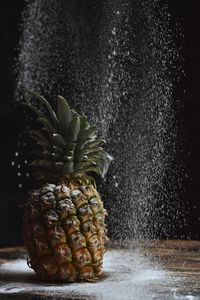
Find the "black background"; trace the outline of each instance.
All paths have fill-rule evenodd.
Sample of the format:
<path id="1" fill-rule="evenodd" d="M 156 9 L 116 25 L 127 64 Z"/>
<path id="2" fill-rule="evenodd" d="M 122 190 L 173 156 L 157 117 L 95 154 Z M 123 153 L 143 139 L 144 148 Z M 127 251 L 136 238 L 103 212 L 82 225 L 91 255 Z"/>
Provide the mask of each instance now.
<path id="1" fill-rule="evenodd" d="M 23 124 L 17 109 L 13 105 L 15 76 L 14 71 L 15 59 L 17 56 L 17 47 L 20 34 L 20 30 L 19 26 L 21 18 L 21 12 L 24 4 L 23 0 L 14 1 L 8 0 L 0 3 L 0 40 L 1 44 L 0 53 L 0 71 L 1 75 L 0 86 L 0 188 L 0 246 L 5 246 L 14 245 L 22 243 L 21 232 L 21 218 L 22 210 L 19 206 L 24 200 L 28 187 L 21 192 L 18 188 L 18 180 L 16 176 L 16 170 L 10 166 L 16 147 L 17 137 Z M 185 197 L 189 204 L 188 232 L 184 232 L 184 236 L 190 235 L 191 239 L 200 239 L 200 135 L 200 78 L 199 74 L 200 66 L 200 12 L 198 0 L 185 1 L 183 0 L 168 0 L 169 8 L 171 15 L 171 27 L 175 26 L 178 20 L 185 36 L 184 39 L 180 38 L 176 38 L 175 42 L 177 46 L 181 47 L 180 53 L 183 60 L 183 69 L 185 70 L 186 76 L 177 84 L 175 92 L 182 99 L 183 103 L 182 108 L 177 111 L 177 117 L 182 125 L 182 133 L 184 137 L 184 149 L 180 149 L 180 161 L 183 162 L 187 176 L 184 183 Z M 187 93 L 182 93 L 184 89 Z"/>

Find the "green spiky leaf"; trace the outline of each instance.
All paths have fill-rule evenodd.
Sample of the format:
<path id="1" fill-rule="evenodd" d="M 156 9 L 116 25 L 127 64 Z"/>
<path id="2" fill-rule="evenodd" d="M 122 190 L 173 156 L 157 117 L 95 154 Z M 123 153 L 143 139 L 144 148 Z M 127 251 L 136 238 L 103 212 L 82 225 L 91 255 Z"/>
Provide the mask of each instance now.
<path id="1" fill-rule="evenodd" d="M 63 136 L 67 138 L 69 125 L 71 121 L 72 117 L 71 111 L 69 106 L 67 102 L 62 96 L 58 96 L 57 99 L 57 112 L 59 121 L 59 129 Z"/>
<path id="2" fill-rule="evenodd" d="M 79 136 L 77 137 L 80 139 L 82 138 L 87 139 L 85 138 L 90 139 L 94 140 L 96 137 L 96 127 L 94 126 L 92 126 L 80 132 Z"/>
<path id="3" fill-rule="evenodd" d="M 63 174 L 67 174 L 75 172 L 74 171 L 74 163 L 72 159 L 71 161 L 69 161 L 64 164 L 62 169 L 63 173 Z"/>
<path id="4" fill-rule="evenodd" d="M 50 138 L 51 138 L 53 133 L 57 131 L 56 130 L 50 122 L 45 118 L 39 118 L 39 120 L 43 125 L 45 127 L 43 127 L 48 133 Z"/>
<path id="5" fill-rule="evenodd" d="M 69 125 L 68 136 L 69 141 L 73 142 L 77 141 L 77 138 L 79 134 L 80 130 L 80 118 L 78 117 L 74 117 L 71 121 Z"/>
<path id="6" fill-rule="evenodd" d="M 28 136 L 33 140 L 44 149 L 49 149 L 51 147 L 48 141 L 44 139 L 34 135 L 35 134 L 29 134 Z"/>
<path id="7" fill-rule="evenodd" d="M 56 154 L 63 156 L 65 153 L 65 151 L 63 150 L 64 149 L 58 146 L 53 145 L 53 152 Z"/>
<path id="8" fill-rule="evenodd" d="M 59 133 L 54 133 L 52 136 L 53 145 L 59 147 L 63 149 L 64 147 L 65 149 L 66 144 L 65 140 L 62 135 L 58 134 Z"/>
<path id="9" fill-rule="evenodd" d="M 73 175 L 83 173 L 85 177 L 90 176 L 90 173 L 96 173 L 104 177 L 113 158 L 107 154 L 101 146 L 106 142 L 98 137 L 97 139 L 96 127 L 89 124 L 85 116 L 80 116 L 70 108 L 66 100 L 61 96 L 57 96 L 57 115 L 46 99 L 34 92 L 30 92 L 32 96 L 36 97 L 41 104 L 45 106 L 47 115 L 41 111 L 31 103 L 27 102 L 23 104 L 37 114 L 40 123 L 43 127 L 41 132 L 32 130 L 30 133 L 30 137 L 36 141 L 42 148 L 37 151 L 36 156 L 39 159 L 34 160 L 31 165 L 36 166 L 39 171 L 38 176 L 44 180 L 50 178 L 58 179 L 61 176 L 73 173 Z"/>
<path id="10" fill-rule="evenodd" d="M 83 115 L 84 116 L 80 116 L 80 124 L 81 132 L 90 127 L 89 122 L 88 124 L 87 118 Z"/>
<path id="11" fill-rule="evenodd" d="M 57 127 L 58 123 L 58 120 L 56 115 L 54 111 L 47 100 L 44 97 L 37 93 L 33 91 L 29 90 L 27 90 L 27 92 L 36 98 L 40 101 L 40 103 L 44 104 L 49 113 L 51 117 L 55 127 Z"/>
<path id="12" fill-rule="evenodd" d="M 83 144 L 81 148 L 92 148 L 97 146 L 102 145 L 106 143 L 106 141 L 101 139 L 97 139 L 93 141 L 91 141 L 87 139 L 88 140 L 84 143 Z"/>
<path id="13" fill-rule="evenodd" d="M 54 165 L 52 161 L 45 159 L 40 159 L 32 161 L 29 165 L 35 167 L 43 167 L 47 169 L 52 169 Z"/>
<path id="14" fill-rule="evenodd" d="M 23 102 L 22 105 L 25 106 L 31 110 L 35 113 L 36 113 L 39 118 L 45 118 L 45 115 L 36 107 L 29 102 Z"/>

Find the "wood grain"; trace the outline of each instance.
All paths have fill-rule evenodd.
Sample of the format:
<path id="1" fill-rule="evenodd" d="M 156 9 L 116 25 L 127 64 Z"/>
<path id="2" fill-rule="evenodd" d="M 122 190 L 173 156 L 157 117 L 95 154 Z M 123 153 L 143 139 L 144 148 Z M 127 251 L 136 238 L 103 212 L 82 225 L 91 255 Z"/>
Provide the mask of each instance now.
<path id="1" fill-rule="evenodd" d="M 105 275 L 103 279 L 97 283 L 64 284 L 56 285 L 52 283 L 48 283 L 40 282 L 32 271 L 26 270 L 24 271 L 16 270 L 17 263 L 16 259 L 21 259 L 20 263 L 25 268 L 26 251 L 24 247 L 5 248 L 0 250 L 0 300 L 21 299 L 39 300 L 50 299 L 108 299 L 133 300 L 140 299 L 200 299 L 200 241 L 161 240 L 157 241 L 112 242 L 109 247 L 106 258 Z M 130 289 L 134 295 L 136 295 L 130 299 Z M 109 295 L 109 286 L 112 291 L 112 295 Z M 119 293 L 124 290 L 123 297 Z M 116 288 L 116 298 L 114 295 Z"/>

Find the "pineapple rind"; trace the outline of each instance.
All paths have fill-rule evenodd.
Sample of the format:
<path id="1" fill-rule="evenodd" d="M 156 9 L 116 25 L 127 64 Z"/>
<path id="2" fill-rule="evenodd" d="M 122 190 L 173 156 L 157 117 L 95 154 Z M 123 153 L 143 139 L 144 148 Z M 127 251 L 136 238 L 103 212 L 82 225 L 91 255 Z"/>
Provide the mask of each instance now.
<path id="1" fill-rule="evenodd" d="M 29 264 L 41 279 L 47 280 L 71 282 L 78 281 L 88 281 L 97 279 L 102 272 L 103 257 L 105 250 L 104 244 L 106 240 L 106 235 L 105 218 L 106 212 L 103 206 L 100 195 L 92 184 L 85 185 L 80 179 L 76 181 L 64 180 L 60 184 L 56 185 L 52 184 L 46 184 L 43 188 L 32 193 L 28 202 L 25 206 L 24 223 L 24 236 L 29 256 Z"/>

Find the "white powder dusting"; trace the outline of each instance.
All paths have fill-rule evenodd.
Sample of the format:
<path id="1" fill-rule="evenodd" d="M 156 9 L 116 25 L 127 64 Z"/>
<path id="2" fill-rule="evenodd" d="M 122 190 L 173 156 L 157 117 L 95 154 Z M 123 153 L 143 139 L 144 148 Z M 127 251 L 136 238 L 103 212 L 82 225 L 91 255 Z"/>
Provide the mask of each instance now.
<path id="1" fill-rule="evenodd" d="M 18 260 L 11 263 L 6 263 L 0 267 L 0 279 L 1 285 L 0 290 L 0 294 L 4 294 L 26 292 L 30 292 L 39 293 L 44 292 L 48 295 L 54 296 L 61 300 L 61 297 L 73 296 L 75 300 L 82 295 L 83 299 L 120 300 L 133 300 L 158 299 L 176 299 L 176 296 L 184 285 L 184 280 L 178 277 L 176 278 L 169 272 L 165 270 L 156 262 L 151 262 L 148 258 L 143 256 L 138 250 L 110 250 L 105 254 L 104 265 L 105 278 L 95 283 L 52 284 L 44 283 L 38 281 L 32 270 L 28 268 L 25 260 Z M 2 284 L 2 278 L 12 274 L 12 279 L 6 282 Z M 159 298 L 157 298 L 159 289 Z M 183 300 L 188 298 L 179 298 Z M 172 298 L 167 298 L 169 296 Z"/>
<path id="2" fill-rule="evenodd" d="M 29 273 L 30 271 L 30 270 L 27 265 L 24 259 L 18 259 L 20 260 L 16 260 L 13 264 L 13 262 L 5 263 L 4 265 L 0 267 L 0 271 L 6 273 L 24 272 L 25 272 Z"/>

